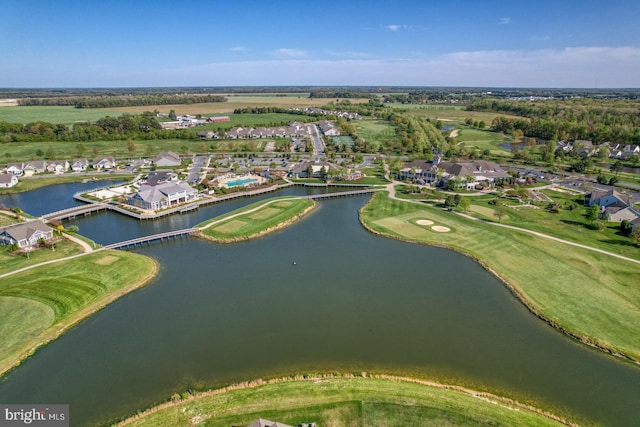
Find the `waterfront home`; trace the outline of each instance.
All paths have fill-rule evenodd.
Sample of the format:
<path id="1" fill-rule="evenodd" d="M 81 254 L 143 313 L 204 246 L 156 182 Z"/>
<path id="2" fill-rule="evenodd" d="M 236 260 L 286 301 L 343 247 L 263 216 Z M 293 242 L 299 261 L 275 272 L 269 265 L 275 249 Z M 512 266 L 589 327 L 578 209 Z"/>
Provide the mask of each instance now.
<path id="1" fill-rule="evenodd" d="M 157 210 L 166 208 L 191 201 L 196 199 L 197 193 L 195 189 L 183 182 L 166 182 L 156 185 L 149 185 L 145 184 L 140 186 L 138 192 L 129 197 L 127 202 L 129 205 L 149 210 Z"/>
<path id="2" fill-rule="evenodd" d="M 98 157 L 93 160 L 92 165 L 93 168 L 98 170 L 115 168 L 116 164 L 115 159 L 112 157 Z"/>
<path id="3" fill-rule="evenodd" d="M 317 178 L 321 177 L 324 175 L 328 174 L 331 169 L 337 169 L 337 167 L 329 162 L 319 161 L 314 162 L 312 161 L 306 161 L 308 162 L 303 162 L 295 166 L 289 173 L 290 176 L 296 178 L 308 178 L 312 177 Z M 308 174 L 311 173 L 311 176 Z"/>
<path id="4" fill-rule="evenodd" d="M 37 244 L 41 239 L 46 241 L 53 239 L 53 230 L 40 220 L 33 220 L 27 222 L 11 225 L 0 229 L 0 243 L 7 245 L 17 244 L 18 248 L 24 248 L 31 247 Z"/>
<path id="5" fill-rule="evenodd" d="M 401 180 L 407 179 L 413 181 L 415 181 L 419 184 L 430 184 L 436 182 L 438 175 L 438 168 L 433 161 L 421 160 L 418 160 L 406 163 L 401 170 L 400 168 L 397 178 Z"/>
<path id="6" fill-rule="evenodd" d="M 58 174 L 62 174 L 68 170 L 69 168 L 69 162 L 65 160 L 56 160 L 48 162 L 47 167 L 46 166 L 47 171 L 53 173 Z"/>
<path id="7" fill-rule="evenodd" d="M 9 174 L 20 176 L 23 174 L 24 168 L 24 163 L 10 163 L 7 165 L 6 172 Z"/>
<path id="8" fill-rule="evenodd" d="M 445 186 L 449 180 L 455 180 L 457 186 L 471 190 L 475 189 L 476 186 L 482 182 L 492 184 L 496 178 L 507 178 L 511 176 L 496 163 L 483 160 L 475 160 L 471 162 L 456 163 L 450 162 L 441 162 L 437 164 L 437 168 L 443 171 L 437 173 L 441 175 L 439 185 Z"/>
<path id="9" fill-rule="evenodd" d="M 45 173 L 47 164 L 45 160 L 38 160 L 36 161 L 29 161 L 25 162 L 23 172 L 25 176 L 30 176 L 34 174 Z"/>
<path id="10" fill-rule="evenodd" d="M 18 179 L 16 175 L 10 174 L 0 174 L 0 188 L 9 188 L 14 186 L 18 184 Z"/>
<path id="11" fill-rule="evenodd" d="M 182 162 L 180 156 L 173 152 L 169 151 L 158 154 L 154 159 L 153 162 L 155 166 L 162 167 L 171 167 L 180 166 Z"/>
<path id="12" fill-rule="evenodd" d="M 82 172 L 84 171 L 88 168 L 89 164 L 88 159 L 84 158 L 76 158 L 78 159 L 74 159 L 71 168 L 73 172 Z"/>

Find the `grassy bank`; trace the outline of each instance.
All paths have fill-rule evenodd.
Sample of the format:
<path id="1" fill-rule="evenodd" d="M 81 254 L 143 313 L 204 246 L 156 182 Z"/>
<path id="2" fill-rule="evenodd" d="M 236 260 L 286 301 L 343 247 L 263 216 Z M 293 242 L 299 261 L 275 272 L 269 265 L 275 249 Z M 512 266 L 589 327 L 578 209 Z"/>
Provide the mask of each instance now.
<path id="1" fill-rule="evenodd" d="M 386 193 L 377 193 L 361 211 L 360 216 L 364 225 L 373 232 L 407 241 L 448 247 L 469 255 L 478 260 L 510 286 L 516 295 L 535 313 L 556 327 L 592 345 L 638 362 L 640 358 L 640 287 L 636 279 L 640 271 L 639 264 L 525 233 L 472 220 L 433 207 L 390 199 Z M 448 228 L 449 232 L 437 232 L 429 225 L 418 225 L 419 220 L 433 221 L 434 225 Z"/>
<path id="2" fill-rule="evenodd" d="M 482 424 L 491 425 L 519 425 L 540 426 L 563 425 L 559 421 L 535 412 L 519 404 L 490 395 L 445 387 L 435 384 L 419 383 L 400 379 L 344 377 L 340 378 L 284 379 L 265 382 L 259 381 L 216 391 L 207 392 L 155 408 L 120 424 L 135 426 L 155 426 L 162 425 L 183 426 L 205 423 L 209 426 L 247 425 L 259 418 L 295 425 L 306 422 L 315 422 L 319 426 L 429 426 Z"/>
<path id="3" fill-rule="evenodd" d="M 309 199 L 287 198 L 279 198 L 258 202 L 197 225 L 196 227 L 201 229 L 200 233 L 202 237 L 220 242 L 231 242 L 258 237 L 284 227 L 298 220 L 308 213 L 315 207 L 315 203 Z"/>
<path id="4" fill-rule="evenodd" d="M 5 277 L 0 278 L 0 323 L 0 375 L 17 365 L 41 346 L 52 340 L 77 323 L 121 296 L 145 284 L 156 274 L 157 266 L 153 259 L 123 251 L 101 251 L 92 254 L 52 264 L 41 266 Z"/>
<path id="5" fill-rule="evenodd" d="M 29 191 L 52 185 L 76 182 L 81 182 L 85 180 L 94 180 L 98 182 L 105 180 L 116 180 L 129 181 L 133 179 L 135 175 L 128 174 L 95 173 L 97 174 L 84 174 L 42 175 L 26 178 L 19 178 L 19 182 L 16 186 L 9 188 L 4 188 L 0 190 L 0 194 L 9 194 Z"/>

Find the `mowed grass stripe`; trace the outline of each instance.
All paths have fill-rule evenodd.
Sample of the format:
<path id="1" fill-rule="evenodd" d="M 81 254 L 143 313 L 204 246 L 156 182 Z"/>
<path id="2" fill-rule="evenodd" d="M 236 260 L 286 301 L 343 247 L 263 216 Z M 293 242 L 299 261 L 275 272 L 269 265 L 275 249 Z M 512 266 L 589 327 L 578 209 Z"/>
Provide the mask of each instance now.
<path id="1" fill-rule="evenodd" d="M 195 226 L 201 230 L 201 236 L 217 241 L 228 242 L 253 238 L 281 228 L 295 221 L 312 210 L 316 203 L 308 199 L 293 198 L 285 200 L 273 199 L 257 202 L 217 218 L 202 223 Z M 285 207 L 276 207 L 280 203 L 286 203 Z M 211 222 L 215 225 L 208 226 Z"/>
<path id="2" fill-rule="evenodd" d="M 182 426 L 203 423 L 210 427 L 227 427 L 231 425 L 247 425 L 259 418 L 294 425 L 313 421 L 319 426 L 431 426 L 454 425 L 511 425 L 556 426 L 560 423 L 517 404 L 488 395 L 477 396 L 467 392 L 405 381 L 376 378 L 334 378 L 311 381 L 289 381 L 219 392 L 204 393 L 184 401 L 155 408 L 120 424 L 135 426 Z"/>
<path id="3" fill-rule="evenodd" d="M 450 247 L 476 258 L 510 284 L 535 312 L 559 326 L 598 345 L 640 360 L 640 284 L 636 279 L 640 273 L 640 268 L 638 264 L 518 231 L 472 220 L 431 207 L 388 199 L 388 195 L 378 193 L 362 210 L 360 215 L 363 222 L 372 231 L 406 240 Z M 418 233 L 404 222 L 409 218 L 422 219 L 427 218 L 452 229 L 451 233 Z"/>
<path id="4" fill-rule="evenodd" d="M 0 279 L 0 301 L 6 298 L 5 303 L 0 304 L 0 317 L 3 323 L 2 328 L 10 332 L 8 336 L 12 343 L 8 348 L 0 347 L 0 375 L 17 364 L 40 346 L 55 338 L 67 329 L 112 301 L 149 281 L 157 272 L 157 264 L 153 259 L 133 253 L 122 251 L 102 251 L 61 262 L 37 267 L 18 273 Z M 34 308 L 29 318 L 22 312 L 27 305 Z M 7 305 L 6 301 L 20 301 L 20 304 Z"/>

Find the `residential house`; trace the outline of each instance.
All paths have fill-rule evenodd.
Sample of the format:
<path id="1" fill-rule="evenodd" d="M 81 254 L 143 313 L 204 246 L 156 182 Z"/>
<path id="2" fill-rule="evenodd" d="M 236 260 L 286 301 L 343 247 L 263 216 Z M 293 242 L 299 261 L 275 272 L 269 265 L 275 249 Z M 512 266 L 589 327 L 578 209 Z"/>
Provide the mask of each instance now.
<path id="1" fill-rule="evenodd" d="M 318 124 L 319 127 L 322 133 L 327 136 L 336 136 L 340 135 L 340 131 L 337 129 L 333 123 L 326 120 L 321 120 Z"/>
<path id="2" fill-rule="evenodd" d="M 94 159 L 92 163 L 92 167 L 99 170 L 104 169 L 111 169 L 116 167 L 116 163 L 113 157 L 98 157 Z"/>
<path id="3" fill-rule="evenodd" d="M 182 163 L 180 156 L 173 152 L 169 151 L 158 154 L 154 159 L 153 162 L 157 167 L 171 167 L 180 166 Z"/>
<path id="4" fill-rule="evenodd" d="M 632 221 L 640 217 L 640 213 L 633 208 L 629 206 L 612 205 L 605 208 L 602 217 L 606 219 L 610 222 L 622 222 L 623 220 Z"/>
<path id="5" fill-rule="evenodd" d="M 590 206 L 597 205 L 603 208 L 616 204 L 622 206 L 629 206 L 630 204 L 627 198 L 616 190 L 612 189 L 607 191 L 594 191 L 590 193 L 585 196 L 585 205 Z"/>
<path id="6" fill-rule="evenodd" d="M 471 190 L 476 188 L 476 186 L 482 182 L 492 184 L 496 178 L 507 178 L 511 176 L 496 163 L 483 160 L 473 160 L 475 161 L 462 163 L 442 162 L 438 163 L 437 168 L 443 171 L 437 173 L 442 176 L 438 183 L 440 185 L 444 185 L 449 181 L 453 179 L 457 181 L 457 186 Z"/>
<path id="7" fill-rule="evenodd" d="M 196 199 L 197 193 L 195 189 L 183 182 L 167 182 L 153 186 L 147 185 L 142 185 L 137 192 L 128 198 L 128 205 L 135 206 L 144 209 L 157 210 L 188 202 Z"/>
<path id="8" fill-rule="evenodd" d="M 73 172 L 82 172 L 86 170 L 88 168 L 89 164 L 88 159 L 84 158 L 76 158 L 78 159 L 74 159 L 72 163 L 71 168 Z"/>
<path id="9" fill-rule="evenodd" d="M 19 176 L 23 175 L 24 167 L 24 163 L 9 163 L 7 166 L 6 173 L 14 175 Z"/>
<path id="10" fill-rule="evenodd" d="M 216 137 L 216 133 L 214 131 L 208 130 L 210 131 L 201 131 L 197 133 L 198 137 L 201 139 L 212 139 Z"/>
<path id="11" fill-rule="evenodd" d="M 330 169 L 335 169 L 335 166 L 328 162 L 322 162 L 318 161 L 314 162 L 310 161 L 300 163 L 292 169 L 289 173 L 289 175 L 295 178 L 309 178 L 309 171 L 313 172 L 311 177 L 317 178 L 321 177 L 324 169 L 324 173 L 328 173 Z"/>
<path id="12" fill-rule="evenodd" d="M 25 176 L 30 176 L 36 174 L 45 173 L 47 164 L 45 160 L 38 160 L 36 161 L 29 161 L 25 162 L 23 172 Z"/>
<path id="13" fill-rule="evenodd" d="M 41 238 L 46 241 L 53 239 L 53 230 L 40 220 L 34 220 L 5 227 L 0 230 L 0 243 L 7 245 L 17 244 L 18 248 L 24 248 L 36 245 Z"/>
<path id="14" fill-rule="evenodd" d="M 438 178 L 438 168 L 433 161 L 419 160 L 406 163 L 397 175 L 397 179 L 402 180 L 409 179 L 407 180 L 416 181 L 420 184 L 430 184 L 435 182 Z"/>
<path id="15" fill-rule="evenodd" d="M 9 188 L 14 186 L 18 184 L 18 179 L 16 175 L 10 174 L 0 174 L 0 188 Z"/>
<path id="16" fill-rule="evenodd" d="M 68 170 L 69 168 L 69 162 L 65 160 L 53 160 L 55 161 L 50 161 L 47 165 L 46 170 L 49 172 L 57 174 L 62 174 Z"/>

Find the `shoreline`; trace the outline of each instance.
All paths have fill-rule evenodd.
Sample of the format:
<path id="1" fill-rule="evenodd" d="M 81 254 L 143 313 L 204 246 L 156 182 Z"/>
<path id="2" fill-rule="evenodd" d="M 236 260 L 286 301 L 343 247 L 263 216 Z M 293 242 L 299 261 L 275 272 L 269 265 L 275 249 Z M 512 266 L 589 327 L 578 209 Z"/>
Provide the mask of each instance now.
<path id="1" fill-rule="evenodd" d="M 437 247 L 454 251 L 468 257 L 476 262 L 483 268 L 499 280 L 510 292 L 516 299 L 524 305 L 527 310 L 535 316 L 563 334 L 583 344 L 601 351 L 605 353 L 636 365 L 640 365 L 640 360 L 626 354 L 600 344 L 588 338 L 570 330 L 543 315 L 535 308 L 531 302 L 527 300 L 517 287 L 510 283 L 497 272 L 486 264 L 484 260 L 467 252 L 460 248 L 448 245 L 436 243 L 411 240 L 377 231 L 369 227 L 362 218 L 362 211 L 373 201 L 372 197 L 358 212 L 360 224 L 369 232 L 380 237 L 389 238 L 408 243 Z"/>
<path id="2" fill-rule="evenodd" d="M 35 341 L 27 344 L 22 349 L 17 351 L 18 355 L 7 362 L 0 367 L 0 379 L 19 366 L 26 360 L 36 353 L 38 349 L 57 339 L 63 334 L 77 325 L 84 320 L 90 317 L 110 304 L 122 297 L 145 286 L 155 278 L 160 270 L 158 262 L 153 258 L 137 254 L 151 261 L 152 267 L 148 275 L 139 279 L 134 283 L 110 294 L 98 300 L 62 321 L 49 326 L 40 335 Z"/>
<path id="3" fill-rule="evenodd" d="M 370 374 L 363 372 L 359 374 L 337 374 L 333 373 L 308 375 L 299 375 L 271 378 L 265 380 L 261 378 L 234 384 L 219 388 L 195 393 L 185 399 L 173 400 L 158 404 L 112 424 L 115 427 L 122 427 L 143 419 L 148 416 L 164 410 L 173 408 L 189 402 L 196 402 L 211 396 L 221 395 L 238 390 L 251 389 L 268 385 L 297 382 L 309 382 L 320 383 L 333 380 L 380 380 L 416 384 L 437 389 L 460 392 L 474 398 L 486 401 L 487 403 L 509 405 L 513 411 L 523 409 L 567 426 L 577 427 L 577 424 L 564 419 L 550 412 L 519 401 L 487 392 L 482 392 L 460 386 L 440 383 L 433 381 L 415 378 L 384 374 Z"/>

